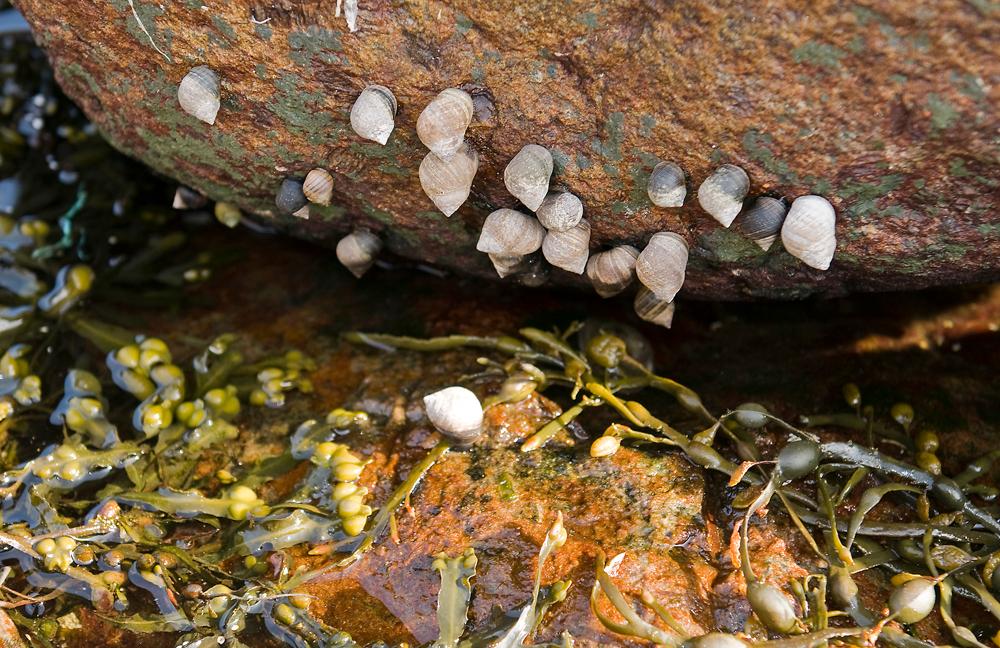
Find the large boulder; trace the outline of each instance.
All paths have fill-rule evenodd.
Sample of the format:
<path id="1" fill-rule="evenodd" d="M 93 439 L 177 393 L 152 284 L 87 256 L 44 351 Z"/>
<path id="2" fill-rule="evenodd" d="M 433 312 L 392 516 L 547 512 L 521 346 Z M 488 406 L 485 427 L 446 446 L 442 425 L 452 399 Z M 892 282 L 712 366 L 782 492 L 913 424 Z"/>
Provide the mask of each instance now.
<path id="1" fill-rule="evenodd" d="M 582 197 L 596 247 L 625 241 L 640 247 L 654 231 L 668 229 L 684 235 L 693 251 L 683 296 L 708 298 L 789 297 L 991 280 L 1000 276 L 1000 233 L 996 95 L 1000 74 L 997 11 L 989 2 L 872 0 L 861 5 L 787 0 L 766 3 L 539 2 L 532 0 L 442 2 L 360 3 L 354 32 L 330 2 L 282 0 L 266 2 L 15 0 L 56 67 L 57 79 L 117 147 L 177 180 L 264 217 L 291 233 L 330 244 L 357 223 L 381 232 L 391 253 L 464 272 L 496 277 L 485 255 L 474 251 L 479 229 L 489 211 L 518 204 L 505 190 L 501 171 L 524 143 L 548 146 L 557 162 L 553 183 Z M 734 229 L 724 229 L 698 207 L 694 190 L 713 168 L 727 162 L 742 166 L 751 177 L 751 196 L 767 192 L 791 197 L 813 193 L 828 197 L 838 213 L 836 256 L 828 272 L 810 269 L 776 245 L 766 254 Z M 426 151 L 415 134 L 416 116 L 437 92 L 450 86 L 466 89 L 475 97 L 476 115 L 467 135 L 482 159 L 470 199 L 450 220 L 436 210 L 420 188 L 416 169 Z M 390 87 L 399 101 L 396 128 L 385 147 L 360 139 L 349 127 L 349 110 L 359 92 L 370 82 Z M 328 168 L 335 178 L 334 207 L 313 209 L 309 221 L 275 213 L 274 195 L 285 176 L 301 176 L 316 165 Z M 179 81 L 194 65 L 210 65 L 222 78 L 222 107 L 214 126 L 181 111 L 176 98 Z M 688 175 L 688 201 L 679 209 L 655 208 L 646 197 L 646 178 L 658 159 L 676 161 Z M 585 279 L 555 269 L 551 282 L 584 286 Z"/>

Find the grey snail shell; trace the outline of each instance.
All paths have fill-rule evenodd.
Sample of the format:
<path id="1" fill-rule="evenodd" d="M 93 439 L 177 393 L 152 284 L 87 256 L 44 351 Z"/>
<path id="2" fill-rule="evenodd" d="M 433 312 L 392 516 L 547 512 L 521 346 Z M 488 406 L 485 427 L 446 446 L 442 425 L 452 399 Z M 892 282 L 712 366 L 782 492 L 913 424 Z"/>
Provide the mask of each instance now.
<path id="1" fill-rule="evenodd" d="M 308 201 L 324 206 L 328 206 L 331 202 L 333 187 L 333 177 L 324 169 L 320 168 L 316 168 L 309 171 L 304 180 L 302 188 L 303 193 Z"/>
<path id="2" fill-rule="evenodd" d="M 568 192 L 554 192 L 548 194 L 543 200 L 536 211 L 536 216 L 542 225 L 551 231 L 564 232 L 573 228 L 581 221 L 584 209 L 581 200 L 573 194 Z"/>
<path id="3" fill-rule="evenodd" d="M 465 134 L 474 114 L 473 100 L 467 92 L 452 87 L 438 94 L 425 108 L 418 117 L 416 128 L 419 139 L 432 152 L 442 159 L 447 159 L 457 152 L 463 143 Z"/>
<path id="4" fill-rule="evenodd" d="M 832 205 L 823 197 L 812 195 L 795 198 L 781 227 L 781 236 L 784 247 L 791 254 L 811 267 L 821 270 L 828 269 L 834 255 L 836 247 L 835 229 L 836 225 L 836 214 Z"/>
<path id="5" fill-rule="evenodd" d="M 769 250 L 781 230 L 788 208 L 784 200 L 761 195 L 737 222 L 739 230 L 765 251 Z"/>
<path id="6" fill-rule="evenodd" d="M 542 246 L 542 252 L 545 258 L 551 265 L 576 274 L 583 274 L 589 257 L 589 247 L 591 232 L 591 226 L 587 220 L 581 219 L 575 227 L 565 231 L 549 230 L 545 235 Z"/>
<path id="7" fill-rule="evenodd" d="M 214 124 L 220 108 L 220 82 L 219 77 L 213 70 L 206 66 L 198 66 L 191 69 L 179 83 L 177 95 L 178 101 L 183 110 L 198 119 L 210 125 Z"/>
<path id="8" fill-rule="evenodd" d="M 421 185 L 425 193 L 444 215 L 451 216 L 463 204 L 470 194 L 473 180 L 478 169 L 479 159 L 478 153 L 467 143 L 463 143 L 458 150 L 450 158 L 445 159 L 432 152 L 428 153 L 421 162 L 418 173 Z"/>
<path id="9" fill-rule="evenodd" d="M 645 321 L 669 328 L 671 327 L 675 306 L 674 302 L 661 299 L 643 285 L 637 292 L 634 301 L 634 309 L 637 315 Z"/>
<path id="10" fill-rule="evenodd" d="M 476 250 L 490 254 L 509 257 L 524 256 L 536 251 L 542 246 L 546 231 L 536 219 L 515 210 L 503 208 L 490 213 L 484 222 Z"/>
<path id="11" fill-rule="evenodd" d="M 394 119 L 397 109 L 397 102 L 392 92 L 386 87 L 379 85 L 369 85 L 359 95 L 352 107 L 350 115 L 350 121 L 353 131 L 363 138 L 385 145 L 394 128 Z"/>
<path id="12" fill-rule="evenodd" d="M 307 200 L 303 190 L 303 182 L 293 178 L 285 178 L 276 194 L 275 203 L 279 210 L 286 214 L 292 214 L 298 211 L 307 205 Z"/>
<path id="13" fill-rule="evenodd" d="M 742 203 L 749 189 L 749 178 L 743 169 L 735 165 L 725 164 L 716 169 L 701 185 L 698 190 L 698 201 L 702 208 L 725 227 L 729 227 L 732 222 L 742 209 Z"/>
<path id="14" fill-rule="evenodd" d="M 647 185 L 647 193 L 652 203 L 659 207 L 679 207 L 683 205 L 686 195 L 685 175 L 683 171 L 677 164 L 670 162 L 660 162 L 655 166 L 650 175 Z"/>
<path id="15" fill-rule="evenodd" d="M 598 295 L 605 298 L 613 296 L 623 291 L 632 281 L 635 275 L 635 264 L 640 251 L 630 245 L 621 245 L 606 251 L 592 255 L 586 264 L 586 273 Z"/>
<path id="16" fill-rule="evenodd" d="M 688 257 L 688 247 L 685 240 L 674 232 L 659 232 L 651 237 L 649 242 L 636 261 L 635 270 L 640 282 L 662 300 L 670 302 L 683 285 Z"/>
<path id="17" fill-rule="evenodd" d="M 366 229 L 358 229 L 341 239 L 336 246 L 336 254 L 338 259 L 355 277 L 360 278 L 369 270 L 374 263 L 382 247 L 381 239 L 377 235 Z"/>
<path id="18" fill-rule="evenodd" d="M 527 144 L 510 161 L 504 171 L 504 178 L 505 186 L 512 195 L 520 200 L 530 211 L 537 211 L 548 193 L 549 180 L 553 170 L 553 159 L 548 150 L 541 146 L 534 144 Z"/>

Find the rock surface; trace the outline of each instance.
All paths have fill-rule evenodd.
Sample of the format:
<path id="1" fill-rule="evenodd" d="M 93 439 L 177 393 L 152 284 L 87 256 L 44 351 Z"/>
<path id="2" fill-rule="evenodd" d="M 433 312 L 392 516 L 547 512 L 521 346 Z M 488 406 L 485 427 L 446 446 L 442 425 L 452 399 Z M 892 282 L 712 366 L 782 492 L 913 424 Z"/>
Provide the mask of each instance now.
<path id="1" fill-rule="evenodd" d="M 706 298 L 794 297 L 991 280 L 1000 276 L 1000 239 L 997 114 L 1000 62 L 994 54 L 1000 28 L 995 3 L 951 0 L 916 5 L 898 0 L 744 3 L 543 2 L 362 2 L 353 33 L 331 3 L 237 0 L 231 2 L 116 0 L 108 2 L 16 0 L 52 60 L 59 81 L 117 147 L 171 177 L 257 214 L 291 233 L 331 245 L 356 223 L 381 231 L 392 253 L 472 274 L 496 277 L 486 256 L 474 250 L 479 227 L 490 210 L 517 205 L 504 189 L 501 175 L 508 160 L 527 142 L 550 148 L 557 164 L 552 184 L 582 197 L 596 247 L 624 242 L 642 246 L 651 233 L 668 228 L 685 236 L 693 253 L 683 296 Z M 776 245 L 767 254 L 733 229 L 726 230 L 698 208 L 694 190 L 713 168 L 725 162 L 742 166 L 751 177 L 751 194 L 826 195 L 838 211 L 838 249 L 829 272 L 813 271 Z M 419 188 L 416 169 L 425 152 L 415 134 L 415 120 L 426 103 L 445 86 L 466 88 L 475 98 L 476 114 L 468 133 L 482 160 L 470 200 L 449 220 L 437 211 Z M 335 180 L 334 207 L 313 207 L 309 221 L 274 214 L 273 197 L 285 176 L 303 176 L 316 165 L 328 168 Z M 399 103 L 395 129 L 385 147 L 363 140 L 350 129 L 349 111 L 357 94 L 370 82 L 390 87 Z M 222 107 L 213 127 L 181 111 L 175 93 L 181 78 L 195 65 L 209 65 L 222 78 Z M 689 192 L 684 208 L 655 208 L 646 195 L 647 175 L 659 159 L 675 161 L 687 172 Z M 585 279 L 553 269 L 552 282 L 584 286 Z"/>

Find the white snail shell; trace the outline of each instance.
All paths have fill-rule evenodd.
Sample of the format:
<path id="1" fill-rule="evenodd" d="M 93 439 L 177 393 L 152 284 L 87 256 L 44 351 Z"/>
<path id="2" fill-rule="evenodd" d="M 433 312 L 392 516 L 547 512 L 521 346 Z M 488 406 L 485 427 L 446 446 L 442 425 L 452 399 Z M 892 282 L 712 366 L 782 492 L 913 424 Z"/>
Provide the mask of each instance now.
<path id="1" fill-rule="evenodd" d="M 470 194 L 472 182 L 478 169 L 479 160 L 478 153 L 468 143 L 464 143 L 450 158 L 445 159 L 432 152 L 428 153 L 421 162 L 418 173 L 421 185 L 425 193 L 445 216 L 451 216 L 463 204 Z"/>
<path id="2" fill-rule="evenodd" d="M 474 393 L 464 387 L 452 386 L 428 395 L 423 398 L 424 407 L 429 420 L 440 433 L 460 443 L 470 443 L 480 436 L 484 420 L 482 405 Z"/>
<path id="3" fill-rule="evenodd" d="M 781 238 L 786 250 L 809 266 L 821 270 L 828 269 L 835 252 L 836 244 L 835 228 L 836 224 L 836 216 L 834 208 L 825 198 L 814 195 L 806 195 L 795 199 L 790 208 L 781 229 Z"/>
<path id="4" fill-rule="evenodd" d="M 550 231 L 564 232 L 573 228 L 581 221 L 583 214 L 583 205 L 580 199 L 572 193 L 566 192 L 554 192 L 548 194 L 543 200 L 536 211 L 536 215 L 540 223 Z"/>
<path id="5" fill-rule="evenodd" d="M 634 302 L 634 309 L 637 315 L 645 321 L 669 328 L 671 327 L 675 306 L 675 302 L 660 299 L 650 290 L 643 286 L 637 291 Z"/>
<path id="6" fill-rule="evenodd" d="M 358 229 L 341 239 L 337 244 L 336 253 L 338 259 L 355 277 L 359 278 L 365 274 L 374 263 L 382 247 L 382 243 L 379 237 L 367 229 Z"/>
<path id="7" fill-rule="evenodd" d="M 530 265 L 527 255 L 508 256 L 496 254 L 488 254 L 489 257 L 499 277 L 502 278 L 528 270 Z"/>
<path id="8" fill-rule="evenodd" d="M 586 264 L 586 273 L 597 293 L 602 297 L 610 297 L 623 291 L 632 281 L 635 275 L 635 264 L 640 251 L 630 245 L 621 245 L 606 251 L 592 255 Z"/>
<path id="9" fill-rule="evenodd" d="M 422 143 L 440 158 L 447 159 L 460 149 L 467 129 L 473 117 L 474 109 L 472 98 L 467 92 L 450 87 L 438 94 L 422 111 L 417 120 L 417 134 Z"/>
<path id="10" fill-rule="evenodd" d="M 510 257 L 527 255 L 538 250 L 542 245 L 546 231 L 535 218 L 512 209 L 503 208 L 490 213 L 484 222 L 476 250 L 490 254 Z"/>
<path id="11" fill-rule="evenodd" d="M 303 182 L 303 192 L 305 196 L 310 202 L 325 206 L 329 205 L 332 197 L 333 185 L 333 177 L 324 169 L 320 168 L 316 168 L 309 171 Z"/>
<path id="12" fill-rule="evenodd" d="M 688 257 L 688 247 L 685 240 L 674 232 L 659 232 L 651 237 L 649 242 L 636 261 L 635 269 L 640 282 L 660 299 L 670 302 L 683 285 Z"/>
<path id="13" fill-rule="evenodd" d="M 686 195 L 686 188 L 684 171 L 676 164 L 671 162 L 660 162 L 655 166 L 650 175 L 647 186 L 647 193 L 652 203 L 659 207 L 679 207 L 683 205 Z"/>
<path id="14" fill-rule="evenodd" d="M 738 221 L 738 229 L 765 251 L 769 250 L 780 231 L 788 209 L 786 204 L 783 200 L 767 196 L 763 196 L 756 199 L 753 205 Z"/>
<path id="15" fill-rule="evenodd" d="M 379 85 L 369 85 L 360 94 L 353 105 L 350 115 L 351 126 L 356 133 L 363 138 L 385 145 L 394 127 L 394 119 L 397 108 L 397 102 L 392 92 L 386 87 Z"/>
<path id="16" fill-rule="evenodd" d="M 537 211 L 548 193 L 549 181 L 553 168 L 553 159 L 548 150 L 541 146 L 534 144 L 527 144 L 510 161 L 504 171 L 504 179 L 505 185 L 509 192 L 523 203 L 530 211 Z"/>
<path id="17" fill-rule="evenodd" d="M 199 209 L 207 205 L 208 199 L 202 194 L 188 187 L 182 185 L 177 187 L 172 204 L 173 209 L 182 210 Z"/>
<path id="18" fill-rule="evenodd" d="M 742 203 L 749 189 L 749 178 L 743 169 L 735 165 L 725 164 L 716 169 L 701 185 L 698 190 L 698 201 L 702 208 L 725 227 L 729 227 L 732 222 L 742 209 Z"/>
<path id="19" fill-rule="evenodd" d="M 566 231 L 549 230 L 543 239 L 542 252 L 545 258 L 551 265 L 576 274 L 583 274 L 589 258 L 589 247 L 591 232 L 591 226 L 587 220 L 580 220 L 576 226 Z"/>
<path id="20" fill-rule="evenodd" d="M 214 124 L 220 108 L 220 81 L 218 75 L 207 66 L 197 66 L 189 71 L 181 81 L 178 87 L 177 95 L 179 103 L 184 111 L 205 123 Z"/>

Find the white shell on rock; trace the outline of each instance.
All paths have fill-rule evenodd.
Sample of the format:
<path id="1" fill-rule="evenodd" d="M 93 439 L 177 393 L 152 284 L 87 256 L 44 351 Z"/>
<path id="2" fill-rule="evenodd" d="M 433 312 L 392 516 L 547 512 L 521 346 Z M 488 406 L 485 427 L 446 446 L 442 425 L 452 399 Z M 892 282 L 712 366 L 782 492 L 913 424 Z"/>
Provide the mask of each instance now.
<path id="1" fill-rule="evenodd" d="M 220 108 L 220 81 L 218 75 L 207 66 L 197 66 L 189 71 L 181 81 L 178 87 L 177 97 L 180 105 L 185 112 L 208 124 L 214 124 Z"/>
<path id="2" fill-rule="evenodd" d="M 612 249 L 592 255 L 586 264 L 586 273 L 597 293 L 602 297 L 611 297 L 623 291 L 632 281 L 635 275 L 635 264 L 640 251 L 630 245 L 622 245 Z"/>
<path id="3" fill-rule="evenodd" d="M 769 249 L 779 234 L 788 209 L 783 200 L 767 196 L 763 196 L 756 199 L 752 207 L 745 212 L 737 221 L 738 229 L 765 251 Z"/>
<path id="4" fill-rule="evenodd" d="M 698 190 L 698 201 L 702 208 L 725 227 L 729 227 L 741 210 L 743 201 L 749 189 L 749 178 L 743 169 L 735 165 L 725 164 L 716 169 L 701 185 Z"/>
<path id="5" fill-rule="evenodd" d="M 581 221 L 584 209 L 581 200 L 573 194 L 568 192 L 553 192 L 546 196 L 536 211 L 536 215 L 540 223 L 550 231 L 564 232 L 573 228 Z"/>
<path id="6" fill-rule="evenodd" d="M 828 269 L 836 250 L 836 215 L 833 206 L 823 196 L 807 195 L 795 199 L 790 208 L 781 229 L 781 236 L 784 247 L 791 254 L 813 268 L 824 270 Z"/>
<path id="7" fill-rule="evenodd" d="M 385 145 L 394 128 L 394 119 L 397 108 L 397 102 L 392 92 L 386 87 L 379 85 L 369 85 L 361 93 L 356 100 L 351 109 L 350 118 L 352 129 L 363 138 Z"/>
<path id="8" fill-rule="evenodd" d="M 457 152 L 448 159 L 444 159 L 432 152 L 427 154 L 421 162 L 418 173 L 421 185 L 425 193 L 445 216 L 451 216 L 468 198 L 473 180 L 478 169 L 479 158 L 477 151 L 465 142 Z"/>
<path id="9" fill-rule="evenodd" d="M 374 263 L 382 247 L 382 243 L 379 237 L 367 229 L 358 229 L 341 239 L 337 244 L 336 253 L 338 260 L 357 278 L 363 276 Z"/>
<path id="10" fill-rule="evenodd" d="M 174 209 L 182 210 L 199 209 L 207 205 L 208 199 L 202 194 L 188 187 L 182 185 L 177 187 L 173 200 L 172 205 Z"/>
<path id="11" fill-rule="evenodd" d="M 441 434 L 460 443 L 471 443 L 481 434 L 484 419 L 482 406 L 475 394 L 466 388 L 459 386 L 452 386 L 428 395 L 423 398 L 424 407 L 429 420 Z"/>
<path id="12" fill-rule="evenodd" d="M 641 283 L 660 299 L 670 302 L 683 285 L 688 257 L 688 247 L 685 240 L 674 232 L 660 232 L 653 235 L 645 248 L 640 254 L 636 262 L 636 273 Z"/>
<path id="13" fill-rule="evenodd" d="M 535 144 L 527 144 L 510 161 L 504 171 L 504 178 L 505 186 L 512 195 L 520 200 L 530 211 L 537 211 L 548 193 L 549 180 L 553 170 L 553 160 L 549 151 L 543 147 Z"/>
<path id="14" fill-rule="evenodd" d="M 324 169 L 320 168 L 316 168 L 309 171 L 303 182 L 303 192 L 305 196 L 310 202 L 325 206 L 329 205 L 332 197 L 333 183 L 333 177 Z"/>
<path id="15" fill-rule="evenodd" d="M 529 266 L 528 257 L 524 255 L 508 256 L 493 254 L 488 255 L 499 277 L 502 278 L 527 270 Z"/>
<path id="16" fill-rule="evenodd" d="M 535 218 L 512 209 L 503 208 L 490 213 L 484 222 L 476 250 L 490 254 L 509 257 L 528 255 L 538 250 L 542 245 L 546 231 Z"/>
<path id="17" fill-rule="evenodd" d="M 589 247 L 591 232 L 591 227 L 588 221 L 581 219 L 576 226 L 566 231 L 560 231 L 550 230 L 545 236 L 542 246 L 542 252 L 545 258 L 551 265 L 576 274 L 583 274 L 589 258 Z"/>
<path id="18" fill-rule="evenodd" d="M 652 203 L 659 207 L 679 207 L 683 205 L 686 195 L 686 188 L 684 171 L 676 164 L 671 162 L 660 162 L 655 166 L 650 175 L 647 186 L 647 193 Z"/>
<path id="19" fill-rule="evenodd" d="M 640 287 L 636 294 L 634 302 L 634 309 L 637 315 L 645 321 L 669 328 L 671 327 L 675 306 L 675 302 L 659 299 L 652 291 L 645 287 Z"/>
<path id="20" fill-rule="evenodd" d="M 473 117 L 474 109 L 472 98 L 467 92 L 450 87 L 438 94 L 425 108 L 418 117 L 416 128 L 419 139 L 432 152 L 442 159 L 447 159 L 459 150 L 464 140 L 465 133 Z"/>

